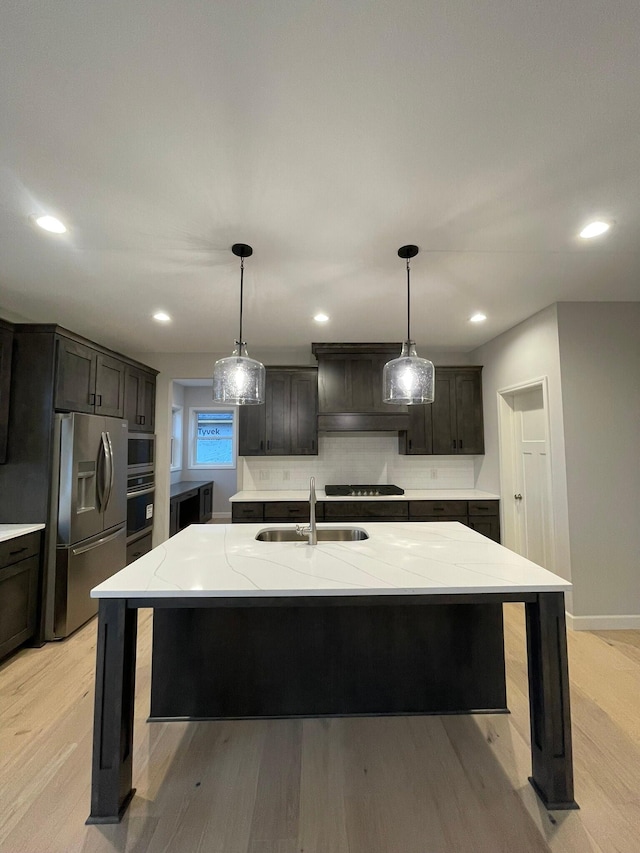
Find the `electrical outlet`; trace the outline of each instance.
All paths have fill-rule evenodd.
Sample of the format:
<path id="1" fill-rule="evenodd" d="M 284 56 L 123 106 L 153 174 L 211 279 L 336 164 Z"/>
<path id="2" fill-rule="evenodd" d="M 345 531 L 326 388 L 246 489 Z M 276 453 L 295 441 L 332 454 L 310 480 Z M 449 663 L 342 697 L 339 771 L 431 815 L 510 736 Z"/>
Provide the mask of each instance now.
<path id="1" fill-rule="evenodd" d="M 282 477 L 283 481 L 289 481 L 290 479 L 290 472 L 288 469 L 284 469 L 282 473 Z"/>
<path id="2" fill-rule="evenodd" d="M 431 468 L 430 471 L 430 475 L 432 480 L 437 480 L 438 478 L 438 469 L 436 468 Z"/>
<path id="3" fill-rule="evenodd" d="M 270 480 L 271 474 L 272 473 L 268 470 L 261 469 L 259 473 L 259 480 L 261 481 L 265 481 Z"/>

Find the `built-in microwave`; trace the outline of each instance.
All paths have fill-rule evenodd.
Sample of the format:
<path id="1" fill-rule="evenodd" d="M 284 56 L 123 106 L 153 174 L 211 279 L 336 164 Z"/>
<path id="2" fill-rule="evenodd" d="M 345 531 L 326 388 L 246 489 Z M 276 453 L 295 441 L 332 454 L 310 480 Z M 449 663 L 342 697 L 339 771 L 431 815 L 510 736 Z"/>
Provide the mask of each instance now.
<path id="1" fill-rule="evenodd" d="M 128 433 L 128 467 L 129 473 L 153 471 L 155 466 L 155 435 L 135 433 Z"/>

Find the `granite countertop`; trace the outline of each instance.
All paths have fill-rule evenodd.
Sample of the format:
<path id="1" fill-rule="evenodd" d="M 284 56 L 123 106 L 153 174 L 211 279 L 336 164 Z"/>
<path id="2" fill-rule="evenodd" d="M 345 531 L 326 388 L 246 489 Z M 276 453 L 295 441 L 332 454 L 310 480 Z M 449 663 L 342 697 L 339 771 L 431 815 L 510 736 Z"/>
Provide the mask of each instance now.
<path id="1" fill-rule="evenodd" d="M 304 541 L 273 543 L 255 541 L 255 534 L 269 526 L 263 524 L 191 525 L 91 590 L 93 598 L 169 598 L 396 595 L 563 591 L 572 588 L 570 583 L 458 522 L 367 522 L 355 525 L 366 530 L 370 538 L 357 542 L 324 542 L 312 547 Z M 320 528 L 347 525 L 318 524 Z"/>
<path id="2" fill-rule="evenodd" d="M 32 532 L 44 529 L 45 524 L 0 524 L 0 541 L 3 541 L 18 537 Z"/>
<path id="3" fill-rule="evenodd" d="M 405 490 L 404 495 L 374 496 L 327 496 L 324 489 L 316 488 L 316 497 L 318 501 L 352 501 L 363 500 L 372 501 L 443 500 L 499 500 L 499 495 L 475 489 L 439 489 Z M 244 490 L 236 493 L 230 498 L 230 502 L 309 501 L 309 489 L 303 490 Z"/>

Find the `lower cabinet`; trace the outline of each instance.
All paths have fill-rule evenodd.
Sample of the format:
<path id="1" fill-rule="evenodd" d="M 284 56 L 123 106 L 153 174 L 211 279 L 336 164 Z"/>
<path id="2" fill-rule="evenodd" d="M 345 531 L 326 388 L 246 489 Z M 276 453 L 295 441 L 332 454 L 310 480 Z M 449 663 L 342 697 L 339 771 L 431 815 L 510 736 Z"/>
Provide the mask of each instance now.
<path id="1" fill-rule="evenodd" d="M 173 485 L 170 489 L 170 514 L 169 533 L 170 537 L 192 524 L 203 524 L 211 520 L 213 512 L 213 482 L 196 482 L 184 481 Z"/>
<path id="2" fill-rule="evenodd" d="M 126 565 L 128 565 L 152 550 L 152 533 L 149 532 L 135 541 L 128 543 L 126 547 Z"/>
<path id="3" fill-rule="evenodd" d="M 5 656 L 32 637 L 36 629 L 38 584 L 40 571 L 40 551 L 41 535 L 39 531 L 0 542 L 0 659 Z"/>
<path id="4" fill-rule="evenodd" d="M 500 542 L 499 500 L 482 501 L 454 500 L 437 501 L 427 500 L 403 501 L 355 500 L 351 501 L 321 501 L 316 504 L 316 517 L 318 521 L 345 523 L 373 521 L 414 521 L 418 522 L 439 521 L 459 522 L 474 529 L 496 542 Z M 232 502 L 232 523 L 276 523 L 309 521 L 309 505 L 307 501 Z"/>

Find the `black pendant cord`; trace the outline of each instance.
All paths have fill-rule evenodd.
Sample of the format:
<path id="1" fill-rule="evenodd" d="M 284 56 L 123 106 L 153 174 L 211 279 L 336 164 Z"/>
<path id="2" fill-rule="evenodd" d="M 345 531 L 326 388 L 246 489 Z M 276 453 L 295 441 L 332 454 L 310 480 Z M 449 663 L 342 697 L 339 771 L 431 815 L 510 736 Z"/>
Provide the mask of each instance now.
<path id="1" fill-rule="evenodd" d="M 407 341 L 411 341 L 410 334 L 410 265 L 409 258 L 407 258 L 406 267 L 407 265 Z"/>
<path id="2" fill-rule="evenodd" d="M 238 343 L 241 349 L 243 340 L 242 336 L 243 314 L 243 285 L 244 263 L 244 257 L 241 257 L 241 266 L 240 295 L 240 316 L 239 335 L 239 339 Z"/>

